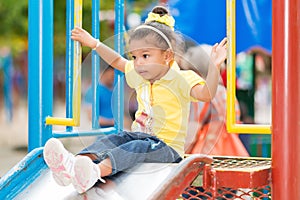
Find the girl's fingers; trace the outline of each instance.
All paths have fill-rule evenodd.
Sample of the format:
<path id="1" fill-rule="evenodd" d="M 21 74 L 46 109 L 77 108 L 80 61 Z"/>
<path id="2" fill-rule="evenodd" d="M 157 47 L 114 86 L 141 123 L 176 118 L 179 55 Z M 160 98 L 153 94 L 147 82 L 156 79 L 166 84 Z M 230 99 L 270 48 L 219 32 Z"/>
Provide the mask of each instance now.
<path id="1" fill-rule="evenodd" d="M 76 27 L 75 25 L 74 30 L 79 30 L 77 31 L 81 30 L 81 28 L 77 26 Z"/>
<path id="2" fill-rule="evenodd" d="M 75 34 L 80 34 L 81 31 L 82 33 L 82 29 L 79 27 L 75 26 L 73 30 L 71 32 Z"/>
<path id="3" fill-rule="evenodd" d="M 227 40 L 226 36 L 220 43 L 220 46 L 222 46 L 226 45 L 227 41 Z"/>
<path id="4" fill-rule="evenodd" d="M 212 52 L 215 52 L 218 46 L 218 43 L 215 43 L 212 48 Z"/>

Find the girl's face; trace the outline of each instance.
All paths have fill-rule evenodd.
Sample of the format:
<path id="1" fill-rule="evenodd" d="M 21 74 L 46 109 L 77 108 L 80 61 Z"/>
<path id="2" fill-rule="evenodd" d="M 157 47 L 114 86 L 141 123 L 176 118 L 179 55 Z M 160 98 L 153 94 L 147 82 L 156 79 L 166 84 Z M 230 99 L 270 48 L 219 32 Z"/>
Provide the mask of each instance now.
<path id="1" fill-rule="evenodd" d="M 171 52 L 160 49 L 152 44 L 154 42 L 147 41 L 147 39 L 143 39 L 139 40 L 131 40 L 130 44 L 129 45 L 129 50 L 131 54 L 134 61 L 134 65 L 136 72 L 140 75 L 145 79 L 150 81 L 152 83 L 157 80 L 161 78 L 166 74 L 169 69 L 169 62 L 171 61 L 170 57 L 170 53 Z"/>

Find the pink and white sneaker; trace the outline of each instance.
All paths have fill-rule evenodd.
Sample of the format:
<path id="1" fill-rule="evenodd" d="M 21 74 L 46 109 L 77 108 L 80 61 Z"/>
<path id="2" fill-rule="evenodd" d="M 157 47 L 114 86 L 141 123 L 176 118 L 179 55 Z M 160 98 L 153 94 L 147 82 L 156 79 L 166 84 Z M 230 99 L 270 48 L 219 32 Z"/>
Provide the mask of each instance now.
<path id="1" fill-rule="evenodd" d="M 51 138 L 46 142 L 43 153 L 44 157 L 44 159 L 46 163 L 52 172 L 52 175 L 57 184 L 61 185 L 62 186 L 66 186 L 70 184 L 71 183 L 71 179 L 73 172 L 73 168 L 75 157 L 75 156 L 66 150 L 60 140 L 59 140 L 55 138 Z"/>
<path id="2" fill-rule="evenodd" d="M 83 156 L 78 156 L 75 158 L 74 169 L 74 175 L 72 178 L 72 183 L 77 192 L 81 194 L 85 192 L 94 186 L 97 181 L 99 180 L 104 183 L 106 182 L 105 180 L 101 178 L 101 173 L 100 169 L 97 164 L 93 163 L 93 162 L 89 157 Z"/>

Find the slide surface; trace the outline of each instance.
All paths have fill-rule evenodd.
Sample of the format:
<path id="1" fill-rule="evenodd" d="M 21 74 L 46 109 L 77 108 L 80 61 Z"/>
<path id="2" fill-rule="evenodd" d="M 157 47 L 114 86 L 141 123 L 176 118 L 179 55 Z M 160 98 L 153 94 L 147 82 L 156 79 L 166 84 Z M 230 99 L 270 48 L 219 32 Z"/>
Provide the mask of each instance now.
<path id="1" fill-rule="evenodd" d="M 91 200 L 95 199 L 120 200 L 132 200 L 151 199 L 155 200 L 162 199 L 176 199 L 192 182 L 199 174 L 202 171 L 205 164 L 212 162 L 212 158 L 202 155 L 191 155 L 179 163 L 142 163 L 128 170 L 108 178 L 106 178 L 106 183 L 99 182 L 92 188 L 84 194 L 78 194 L 75 190 L 72 185 L 64 187 L 57 185 L 52 176 L 51 172 L 45 163 L 42 156 L 43 148 L 39 148 L 30 153 L 4 177 L 0 181 L 0 199 L 35 200 L 46 199 L 65 200 L 78 199 Z"/>
<path id="2" fill-rule="evenodd" d="M 57 185 L 53 179 L 49 169 L 45 169 L 37 179 L 37 180 L 30 185 L 14 199 L 20 200 L 29 199 L 57 199 L 55 200 L 63 199 L 67 200 L 72 199 L 105 199 L 109 200 L 130 199 L 132 200 L 137 199 L 149 199 L 151 195 L 157 188 L 164 179 L 166 179 L 171 172 L 178 164 L 168 164 L 148 163 L 139 165 L 129 171 L 121 173 L 111 178 L 106 178 L 107 184 L 99 183 L 87 192 L 81 195 L 76 192 L 72 185 L 64 187 Z"/>

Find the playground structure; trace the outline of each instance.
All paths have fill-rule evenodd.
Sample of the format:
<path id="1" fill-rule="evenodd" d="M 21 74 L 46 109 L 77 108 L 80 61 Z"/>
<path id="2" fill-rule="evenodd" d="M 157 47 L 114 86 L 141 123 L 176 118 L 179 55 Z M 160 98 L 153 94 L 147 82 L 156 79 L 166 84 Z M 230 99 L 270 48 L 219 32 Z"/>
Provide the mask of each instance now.
<path id="1" fill-rule="evenodd" d="M 4 103 L 3 107 L 4 107 L 6 119 L 7 122 L 11 122 L 13 117 L 13 112 L 12 93 L 12 75 L 13 65 L 12 56 L 9 48 L 7 47 L 2 47 L 0 50 L 0 70 L 3 71 L 3 91 L 4 97 L 3 95 L 4 102 L 3 100 Z"/>
<path id="2" fill-rule="evenodd" d="M 229 115 L 228 125 L 236 132 L 241 132 L 239 128 L 245 132 L 258 133 L 272 133 L 272 160 L 251 158 L 244 159 L 220 158 L 216 157 L 211 165 L 208 158 L 195 155 L 189 157 L 177 166 L 169 165 L 162 167 L 169 172 L 163 179 L 150 182 L 156 186 L 148 196 L 144 193 L 139 196 L 151 199 L 173 199 L 179 197 L 181 193 L 183 198 L 198 197 L 200 190 L 194 186 L 188 187 L 199 174 L 203 181 L 201 185 L 207 190 L 202 193 L 208 198 L 215 198 L 220 193 L 220 189 L 233 191 L 230 195 L 236 195 L 239 188 L 244 188 L 239 192 L 245 192 L 237 198 L 255 197 L 265 199 L 293 199 L 297 199 L 300 195 L 300 173 L 297 167 L 300 163 L 300 158 L 297 154 L 300 145 L 299 130 L 300 113 L 299 102 L 300 87 L 299 78 L 300 59 L 298 56 L 300 52 L 299 15 L 300 0 L 274 0 L 273 5 L 273 20 L 272 75 L 273 79 L 272 106 L 272 125 L 254 126 L 249 125 L 240 127 L 234 124 L 235 116 Z M 81 55 L 79 45 L 68 39 L 67 44 L 67 53 L 68 57 L 66 62 L 67 76 L 67 98 L 66 119 L 52 117 L 53 91 L 52 87 L 53 59 L 53 17 L 53 2 L 49 0 L 39 3 L 29 0 L 29 85 L 29 134 L 29 154 L 5 176 L 0 181 L 1 199 L 21 198 L 27 195 L 34 196 L 39 191 L 55 187 L 42 157 L 43 146 L 50 137 L 58 137 L 89 136 L 104 133 L 115 133 L 122 129 L 122 120 L 123 106 L 119 103 L 122 98 L 123 75 L 117 71 L 115 82 L 119 92 L 113 105 L 118 105 L 114 114 L 116 123 L 115 127 L 104 129 L 97 129 L 97 122 L 93 122 L 94 130 L 86 132 L 73 132 L 71 126 L 78 125 L 79 112 L 76 106 L 80 105 L 80 99 L 77 99 L 80 93 L 80 80 L 75 81 L 75 77 L 80 77 L 80 63 Z M 228 96 L 234 96 L 234 57 L 235 53 L 234 34 L 234 1 L 227 0 L 228 10 L 227 14 L 229 45 L 230 54 L 228 67 Z M 87 197 L 92 198 L 92 194 L 99 194 L 96 190 L 106 191 L 105 195 L 126 195 L 126 190 L 130 190 L 133 183 L 141 186 L 141 191 L 149 186 L 139 185 L 144 177 L 134 178 L 130 171 L 111 181 L 119 186 L 125 190 L 118 191 L 108 186 L 102 185 L 87 193 Z M 68 1 L 67 10 L 67 36 L 75 24 L 80 25 L 80 18 L 74 10 L 80 13 L 81 0 Z M 115 0 L 116 23 L 115 35 L 120 36 L 123 31 L 123 25 L 124 0 Z M 93 36 L 99 36 L 98 17 L 99 1 L 93 1 L 93 13 L 92 32 Z M 96 83 L 98 79 L 98 57 L 93 51 L 93 73 L 92 82 Z M 65 125 L 68 129 L 64 132 L 53 132 L 51 124 Z M 122 54 L 123 37 L 118 37 L 116 41 L 115 49 Z M 93 119 L 96 119 L 97 103 L 93 103 Z M 133 169 L 139 171 L 151 166 L 146 164 Z M 68 189 L 63 189 L 63 193 L 72 195 Z M 228 105 L 229 114 L 232 104 L 229 98 Z M 160 176 L 154 172 L 153 177 Z M 217 165 L 225 161 L 225 165 Z M 229 168 L 228 162 L 234 167 Z M 123 185 L 126 180 L 128 185 Z M 246 164 L 241 167 L 241 163 Z"/>

